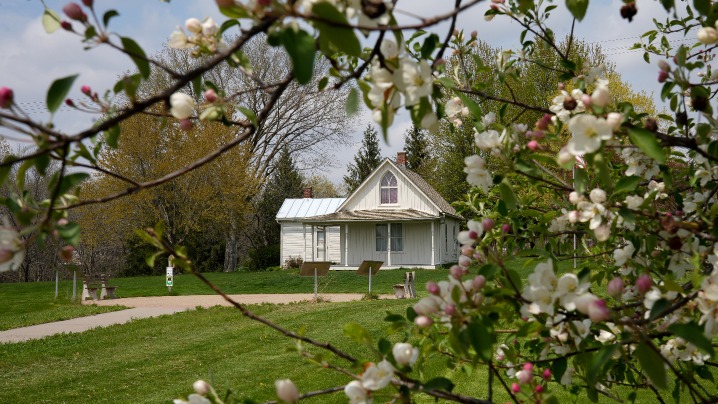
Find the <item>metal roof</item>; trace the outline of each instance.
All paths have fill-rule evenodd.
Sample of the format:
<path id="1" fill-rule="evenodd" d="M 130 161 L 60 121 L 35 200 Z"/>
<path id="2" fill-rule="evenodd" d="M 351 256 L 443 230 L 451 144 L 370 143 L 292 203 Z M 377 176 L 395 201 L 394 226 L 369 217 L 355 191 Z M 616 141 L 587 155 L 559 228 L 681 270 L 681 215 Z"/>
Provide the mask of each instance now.
<path id="1" fill-rule="evenodd" d="M 419 220 L 436 219 L 440 217 L 424 212 L 413 209 L 378 209 L 374 210 L 364 210 L 342 211 L 337 212 L 320 216 L 315 216 L 302 221 L 308 223 L 336 223 L 361 221 L 370 222 L 393 221 L 406 221 Z"/>
<path id="2" fill-rule="evenodd" d="M 284 220 L 301 219 L 334 213 L 337 209 L 345 200 L 345 198 L 299 198 L 295 199 L 285 199 L 276 216 L 276 220 Z"/>

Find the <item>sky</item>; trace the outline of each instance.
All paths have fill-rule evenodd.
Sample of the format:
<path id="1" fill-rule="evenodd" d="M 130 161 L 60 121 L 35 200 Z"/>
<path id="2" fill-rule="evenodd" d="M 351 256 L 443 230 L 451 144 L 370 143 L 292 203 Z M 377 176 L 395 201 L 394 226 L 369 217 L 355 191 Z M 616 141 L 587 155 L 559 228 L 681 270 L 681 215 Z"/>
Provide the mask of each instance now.
<path id="1" fill-rule="evenodd" d="M 38 119 L 49 120 L 49 114 L 43 110 L 47 89 L 52 81 L 58 78 L 80 73 L 69 98 L 81 98 L 80 85 L 89 85 L 98 93 L 111 89 L 120 74 L 135 68 L 129 58 L 107 47 L 98 47 L 86 51 L 78 37 L 61 30 L 51 34 L 45 33 L 41 21 L 43 6 L 39 0 L 0 0 L 0 85 L 12 88 L 19 105 Z M 640 2 L 637 15 L 631 23 L 620 17 L 621 0 L 592 0 L 590 4 L 586 19 L 576 24 L 575 35 L 582 40 L 601 46 L 622 77 L 631 84 L 634 90 L 656 91 L 657 59 L 653 59 L 651 65 L 644 63 L 641 51 L 628 51 L 629 46 L 640 40 L 640 34 L 653 28 L 652 19 L 664 20 L 669 16 L 658 2 Z M 100 14 L 109 9 L 115 9 L 121 14 L 110 22 L 110 29 L 119 35 L 133 37 L 149 56 L 161 50 L 172 31 L 190 17 L 202 18 L 210 16 L 220 23 L 226 19 L 218 12 L 213 0 L 193 1 L 175 0 L 168 3 L 160 0 L 125 0 L 121 1 L 95 0 L 95 8 Z M 483 15 L 488 8 L 488 0 L 459 15 L 456 27 L 468 33 L 476 30 L 480 38 L 495 47 L 518 49 L 518 26 L 504 18 L 497 18 L 490 22 L 484 20 Z M 314 174 L 325 175 L 336 184 L 340 183 L 361 144 L 361 135 L 367 123 L 371 121 L 369 111 L 363 110 L 357 123 L 352 143 L 337 150 L 332 163 Z M 398 2 L 396 15 L 400 22 L 416 22 L 415 15 L 427 17 L 446 12 L 452 8 L 453 2 L 445 0 L 403 0 Z M 386 157 L 393 157 L 403 149 L 403 135 L 411 125 L 408 113 L 400 113 L 389 131 L 388 144 L 381 143 L 382 154 Z M 80 113 L 63 106 L 54 118 L 58 128 L 71 134 L 91 125 L 96 116 Z M 569 32 L 571 19 L 564 7 L 564 0 L 554 2 L 559 6 L 550 20 L 550 25 L 559 38 Z M 59 13 L 67 1 L 46 0 L 45 5 Z M 449 24 L 444 23 L 431 28 L 442 37 Z M 671 43 L 680 43 L 684 38 L 681 33 L 670 36 Z M 0 129 L 0 134 L 8 134 L 7 130 Z"/>

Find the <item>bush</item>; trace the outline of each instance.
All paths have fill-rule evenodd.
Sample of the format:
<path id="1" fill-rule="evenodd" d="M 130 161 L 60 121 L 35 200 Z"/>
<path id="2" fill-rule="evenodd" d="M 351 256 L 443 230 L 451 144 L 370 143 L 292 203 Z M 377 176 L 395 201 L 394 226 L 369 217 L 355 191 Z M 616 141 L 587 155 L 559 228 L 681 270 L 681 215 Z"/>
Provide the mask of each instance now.
<path id="1" fill-rule="evenodd" d="M 284 267 L 287 269 L 300 269 L 303 263 L 304 262 L 302 257 L 300 256 L 295 257 L 289 256 L 289 257 L 285 262 Z"/>
<path id="2" fill-rule="evenodd" d="M 267 268 L 280 265 L 280 246 L 277 244 L 263 247 L 249 251 L 249 268 L 253 271 L 262 271 L 267 269 Z"/>

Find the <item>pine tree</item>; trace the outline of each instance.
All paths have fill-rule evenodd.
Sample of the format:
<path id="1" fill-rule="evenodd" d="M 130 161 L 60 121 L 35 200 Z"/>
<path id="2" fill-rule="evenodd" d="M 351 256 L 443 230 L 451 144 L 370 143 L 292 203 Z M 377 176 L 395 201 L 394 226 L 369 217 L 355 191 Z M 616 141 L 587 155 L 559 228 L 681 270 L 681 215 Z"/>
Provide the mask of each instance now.
<path id="1" fill-rule="evenodd" d="M 275 167 L 267 182 L 256 207 L 256 213 L 258 225 L 257 230 L 257 239 L 262 241 L 262 246 L 271 246 L 280 242 L 280 227 L 276 220 L 276 215 L 285 199 L 290 198 L 301 198 L 303 194 L 303 183 L 304 179 L 291 156 L 288 148 L 283 148 L 275 164 Z"/>
<path id="2" fill-rule="evenodd" d="M 405 145 L 405 150 L 407 154 L 407 168 L 420 173 L 422 167 L 428 156 L 428 142 L 426 130 L 420 128 L 413 124 L 411 128 L 407 130 L 404 137 Z"/>
<path id="3" fill-rule="evenodd" d="M 380 152 L 378 133 L 370 122 L 363 134 L 362 145 L 354 159 L 354 163 L 350 163 L 348 167 L 348 175 L 343 177 L 348 193 L 353 192 L 370 174 L 381 162 L 382 158 Z"/>

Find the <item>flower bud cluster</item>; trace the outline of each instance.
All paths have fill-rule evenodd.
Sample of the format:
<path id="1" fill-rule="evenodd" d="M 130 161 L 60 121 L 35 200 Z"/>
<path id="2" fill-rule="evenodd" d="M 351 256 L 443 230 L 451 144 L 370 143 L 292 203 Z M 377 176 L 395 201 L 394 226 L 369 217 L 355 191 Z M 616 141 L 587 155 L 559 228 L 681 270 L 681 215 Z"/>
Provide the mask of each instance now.
<path id="1" fill-rule="evenodd" d="M 418 315 L 414 321 L 419 328 L 427 328 L 437 321 L 449 327 L 457 326 L 463 327 L 467 314 L 484 303 L 485 297 L 482 292 L 486 284 L 486 278 L 482 275 L 478 275 L 470 279 L 464 279 L 468 274 L 468 268 L 456 264 L 450 268 L 449 281 L 429 282 L 426 287 L 431 296 L 423 298 L 413 306 L 414 310 Z"/>
<path id="2" fill-rule="evenodd" d="M 170 35 L 168 46 L 177 49 L 191 49 L 190 54 L 194 57 L 198 57 L 204 55 L 211 55 L 226 48 L 227 44 L 222 39 L 221 34 L 215 22 L 210 16 L 201 21 L 196 18 L 191 18 L 186 20 L 185 24 L 188 34 L 180 27 Z"/>

